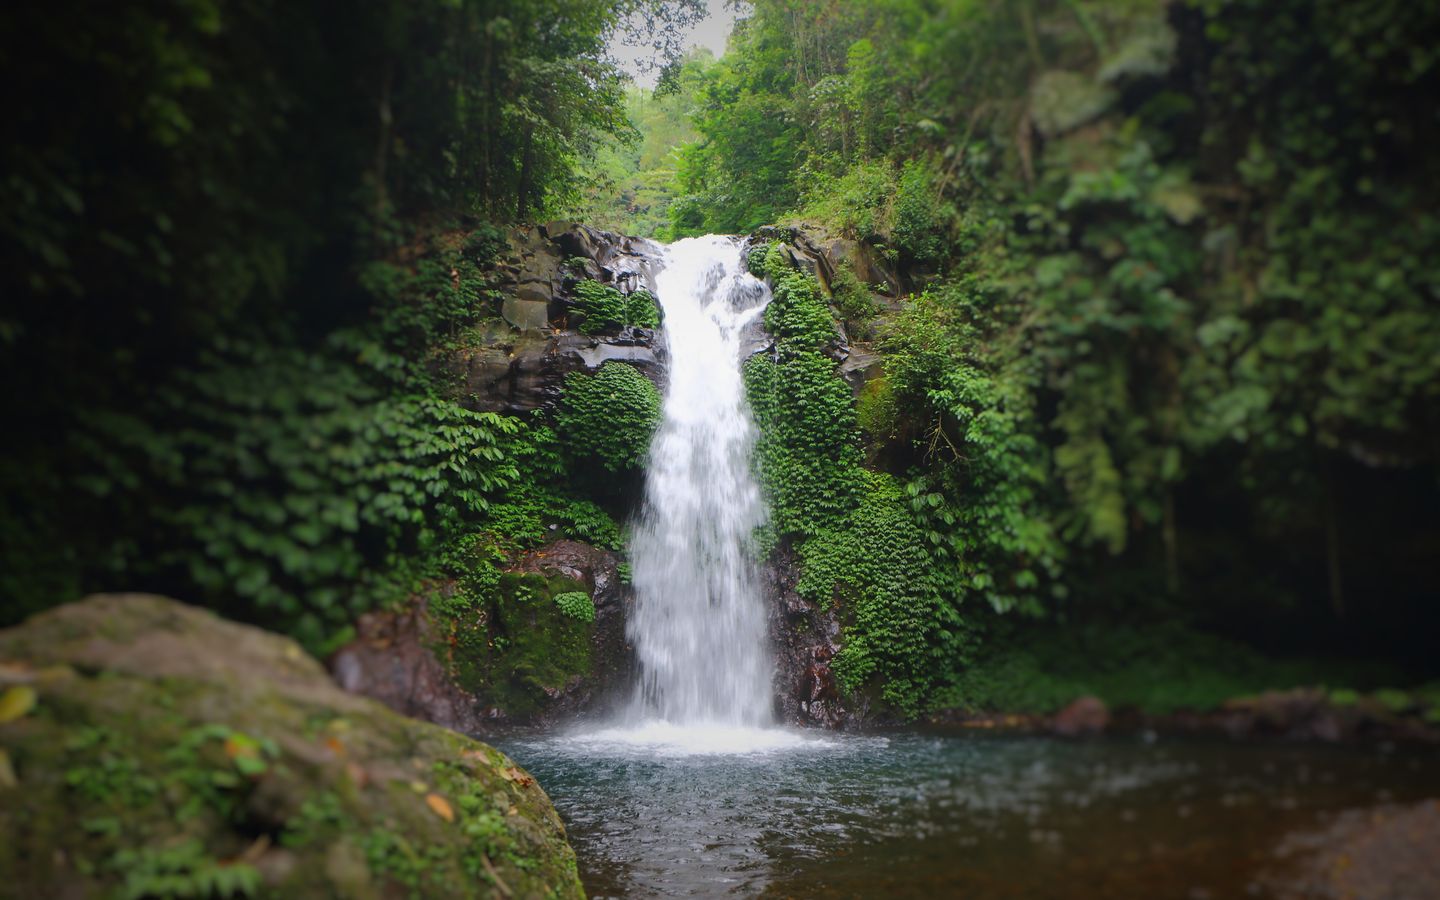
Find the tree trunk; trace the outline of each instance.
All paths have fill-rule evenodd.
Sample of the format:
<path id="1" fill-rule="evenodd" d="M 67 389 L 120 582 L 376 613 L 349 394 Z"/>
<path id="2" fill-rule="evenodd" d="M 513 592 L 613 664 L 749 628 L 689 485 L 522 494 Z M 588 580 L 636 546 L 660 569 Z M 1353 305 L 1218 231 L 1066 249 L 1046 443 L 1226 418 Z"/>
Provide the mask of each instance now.
<path id="1" fill-rule="evenodd" d="M 1167 486 L 1164 501 L 1162 535 L 1164 547 L 1166 582 L 1167 592 L 1173 597 L 1178 595 L 1180 588 L 1180 578 L 1178 554 L 1178 537 L 1173 488 Z"/>
<path id="2" fill-rule="evenodd" d="M 1336 618 L 1342 621 L 1345 617 L 1345 608 L 1343 592 L 1343 581 L 1340 556 L 1340 543 L 1338 531 L 1338 505 L 1334 488 L 1333 475 L 1330 462 L 1326 459 L 1323 463 L 1325 534 L 1328 577 L 1331 605 Z"/>
<path id="3" fill-rule="evenodd" d="M 393 81 L 393 62 L 387 59 L 382 73 L 381 88 L 378 106 L 379 127 L 374 165 L 375 191 L 375 215 L 377 222 L 386 215 L 389 203 L 387 186 L 388 172 L 388 153 L 392 141 L 393 123 L 393 114 L 391 106 L 391 97 Z"/>
<path id="4" fill-rule="evenodd" d="M 1029 55 L 1032 63 L 1037 72 L 1044 68 L 1044 61 L 1040 49 L 1031 0 L 1025 0 L 1020 5 L 1019 12 Z"/>
<path id="5" fill-rule="evenodd" d="M 531 192 L 531 187 L 534 151 L 533 146 L 533 138 L 528 134 L 525 138 L 521 169 L 516 198 L 516 220 L 523 223 L 529 214 L 529 196 Z"/>

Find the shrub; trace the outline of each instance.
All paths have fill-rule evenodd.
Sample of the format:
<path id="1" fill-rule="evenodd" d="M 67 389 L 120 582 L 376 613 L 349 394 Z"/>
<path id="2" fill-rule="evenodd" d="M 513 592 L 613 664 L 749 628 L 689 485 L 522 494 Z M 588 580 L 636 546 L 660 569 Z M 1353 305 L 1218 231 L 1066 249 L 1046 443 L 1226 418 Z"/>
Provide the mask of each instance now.
<path id="1" fill-rule="evenodd" d="M 953 216 L 945 208 L 938 185 L 939 174 L 923 161 L 911 160 L 905 164 L 898 181 L 894 202 L 891 236 L 894 247 L 918 263 L 932 264 L 942 262 L 949 242 L 947 224 Z"/>
<path id="2" fill-rule="evenodd" d="M 566 377 L 564 394 L 556 411 L 556 427 L 566 454 L 572 462 L 587 468 L 598 467 L 609 473 L 626 473 L 642 469 L 654 431 L 659 424 L 661 398 L 653 383 L 633 367 L 622 363 L 605 363 L 594 376 L 576 372 Z"/>
<path id="3" fill-rule="evenodd" d="M 654 296 L 646 290 L 637 290 L 627 295 L 612 287 L 593 280 L 580 281 L 575 290 L 583 318 L 580 329 L 584 333 L 591 334 L 627 326 L 654 328 L 660 325 L 660 312 Z"/>
<path id="4" fill-rule="evenodd" d="M 890 232 L 892 217 L 891 198 L 895 196 L 897 188 L 894 169 L 889 162 L 878 160 L 856 164 L 838 178 L 818 176 L 806 191 L 800 216 L 860 240 L 883 240 Z"/>
<path id="5" fill-rule="evenodd" d="M 592 597 L 584 592 L 572 591 L 557 594 L 552 598 L 556 604 L 566 615 L 586 623 L 591 623 L 595 620 L 596 610 Z"/>

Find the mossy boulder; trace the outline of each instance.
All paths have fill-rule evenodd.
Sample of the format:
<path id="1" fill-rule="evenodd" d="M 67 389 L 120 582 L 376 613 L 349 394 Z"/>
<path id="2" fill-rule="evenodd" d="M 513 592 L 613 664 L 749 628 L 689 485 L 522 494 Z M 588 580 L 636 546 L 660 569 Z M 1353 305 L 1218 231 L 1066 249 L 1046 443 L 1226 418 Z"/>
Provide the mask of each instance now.
<path id="1" fill-rule="evenodd" d="M 581 897 L 575 859 L 556 812 L 535 780 L 495 749 L 447 730 L 399 716 L 376 702 L 340 691 L 320 665 L 289 640 L 166 599 L 141 595 L 102 595 L 50 611 L 0 635 L 0 691 L 37 697 L 33 707 L 0 725 L 0 744 L 10 768 L 0 786 L 0 882 L 19 896 L 194 896 L 341 897 L 474 896 Z"/>
<path id="2" fill-rule="evenodd" d="M 574 618 L 555 602 L 555 597 L 571 593 L 589 594 L 588 586 L 575 578 L 554 574 L 508 572 L 501 575 L 495 592 L 458 609 L 452 607 L 444 614 L 452 624 L 449 646 L 436 648 L 447 656 L 457 686 L 480 698 L 499 714 L 516 721 L 529 721 L 592 674 L 594 622 Z"/>
<path id="3" fill-rule="evenodd" d="M 356 638 L 328 660 L 336 680 L 344 689 L 379 700 L 396 711 L 472 734 L 482 734 L 496 725 L 558 724 L 582 714 L 600 714 L 631 694 L 635 663 L 625 635 L 625 614 L 630 592 L 621 575 L 620 557 L 612 550 L 562 538 L 519 555 L 503 573 L 488 569 L 486 579 L 437 581 L 402 608 L 368 613 L 358 620 Z"/>

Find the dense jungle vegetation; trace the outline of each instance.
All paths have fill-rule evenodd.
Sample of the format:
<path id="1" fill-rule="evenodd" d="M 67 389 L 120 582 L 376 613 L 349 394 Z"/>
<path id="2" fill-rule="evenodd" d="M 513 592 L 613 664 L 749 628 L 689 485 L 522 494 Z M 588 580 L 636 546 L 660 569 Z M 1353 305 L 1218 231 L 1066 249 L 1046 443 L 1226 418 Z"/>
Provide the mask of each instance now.
<path id="1" fill-rule="evenodd" d="M 12 90 L 12 135 L 2 153 L 3 296 L 0 348 L 11 428 L 0 478 L 0 618 L 6 624 L 94 589 L 125 587 L 171 594 L 294 633 L 316 650 L 336 642 L 356 613 L 404 595 L 429 576 L 488 567 L 496 553 L 543 539 L 542 518 L 596 543 L 618 542 L 615 498 L 571 460 L 594 412 L 581 401 L 558 424 L 473 411 L 429 359 L 498 317 L 485 269 L 504 241 L 496 225 L 551 214 L 579 196 L 601 135 L 630 135 L 623 105 L 624 78 L 606 47 L 617 34 L 664 60 L 677 54 L 680 30 L 704 10 L 696 0 L 462 0 L 365 4 L 163 0 L 96 11 L 79 3 L 5 9 L 0 49 Z M 658 398 L 647 381 L 635 402 L 634 428 L 606 419 L 607 465 L 631 465 L 643 450 Z"/>
<path id="2" fill-rule="evenodd" d="M 696 57 L 672 68 L 650 109 L 684 109 L 697 136 L 673 149 L 669 193 L 621 193 L 633 224 L 672 237 L 790 222 L 861 241 L 894 277 L 884 291 L 905 296 L 887 310 L 852 272 L 836 280 L 832 309 L 883 355 L 883 376 L 867 384 L 854 412 L 824 353 L 831 319 L 802 275 L 775 270 L 777 362 L 752 361 L 748 382 L 766 437 L 760 461 L 774 492 L 776 528 L 800 541 L 810 595 L 842 597 L 850 618 L 840 669 L 847 684 L 884 683 L 887 699 L 905 708 L 991 699 L 998 680 L 1048 694 L 1055 667 L 1099 683 L 1130 669 L 1131 682 L 1108 693 L 1154 699 L 1152 685 L 1190 682 L 1169 703 L 1237 690 L 1232 672 L 1265 667 L 1245 648 L 1189 629 L 1247 639 L 1273 654 L 1376 655 L 1432 667 L 1435 587 L 1440 317 L 1433 257 L 1440 243 L 1434 191 L 1439 15 L 1416 4 L 1315 2 L 811 3 L 757 1 L 719 61 Z M 671 121 L 631 106 L 646 136 L 675 134 Z M 1014 632 L 1015 612 L 1062 626 Z M 1270 673 L 1277 680 L 1326 677 L 1324 668 Z M 632 183 L 652 177 L 640 159 Z"/>
<path id="3" fill-rule="evenodd" d="M 880 274 L 843 270 L 826 290 L 762 241 L 750 264 L 776 286 L 767 321 L 778 347 L 745 368 L 774 519 L 762 543 L 798 548 L 802 595 L 846 610 L 845 646 L 835 666 L 847 688 L 872 691 L 907 716 L 942 705 L 1043 705 L 1085 689 L 1144 704 L 1207 703 L 1267 681 L 1434 679 L 1440 520 L 1440 157 L 1440 8 L 1417 2 L 1316 0 L 756 0 L 721 57 L 679 54 L 679 30 L 702 12 L 698 0 L 430 0 L 363 4 L 156 0 L 99 11 L 66 2 L 0 12 L 0 54 L 10 75 L 12 123 L 3 155 L 0 345 L 11 431 L 0 473 L 0 625 L 94 589 L 153 589 L 289 632 L 317 651 L 336 645 L 357 613 L 405 596 L 430 576 L 458 575 L 465 591 L 494 591 L 505 554 L 542 543 L 549 527 L 616 549 L 659 399 L 630 369 L 577 377 L 550 418 L 474 412 L 432 358 L 494 322 L 497 296 L 486 275 L 509 223 L 566 214 L 618 231 L 669 238 L 797 225 L 860 243 Z M 830 357 L 836 319 L 884 362 L 855 400 Z M 656 90 L 628 85 L 605 46 L 625 29 L 666 63 Z"/>

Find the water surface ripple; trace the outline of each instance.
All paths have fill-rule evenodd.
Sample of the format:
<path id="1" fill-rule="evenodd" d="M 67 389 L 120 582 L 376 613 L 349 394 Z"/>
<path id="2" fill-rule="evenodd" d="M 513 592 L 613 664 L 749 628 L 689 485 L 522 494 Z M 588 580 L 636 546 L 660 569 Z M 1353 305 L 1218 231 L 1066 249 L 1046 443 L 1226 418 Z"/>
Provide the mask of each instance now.
<path id="1" fill-rule="evenodd" d="M 1084 742 L 905 733 L 865 736 L 771 730 L 755 750 L 732 752 L 755 735 L 734 739 L 726 753 L 704 736 L 622 731 L 514 737 L 500 745 L 537 776 L 565 818 L 591 896 L 966 897 L 1193 897 L 1272 896 L 1258 879 L 1276 865 L 1273 848 L 1288 833 L 1316 827 L 1341 810 L 1440 796 L 1440 771 L 1434 750 L 1236 744 L 1119 739 Z"/>

